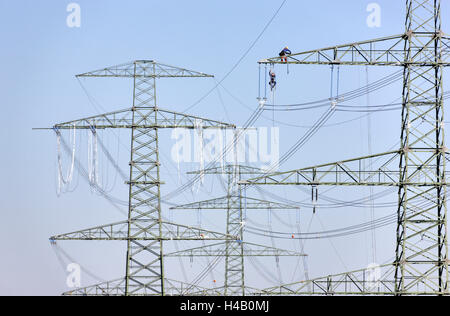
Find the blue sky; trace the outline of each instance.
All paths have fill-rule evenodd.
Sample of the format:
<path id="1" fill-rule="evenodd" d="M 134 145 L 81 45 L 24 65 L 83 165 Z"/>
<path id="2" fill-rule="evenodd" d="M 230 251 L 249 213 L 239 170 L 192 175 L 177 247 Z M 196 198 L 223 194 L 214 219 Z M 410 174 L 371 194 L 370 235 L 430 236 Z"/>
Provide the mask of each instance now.
<path id="1" fill-rule="evenodd" d="M 73 75 L 138 59 L 150 59 L 215 75 L 219 81 L 244 53 L 279 6 L 282 1 L 205 1 L 152 1 L 82 0 L 76 1 L 81 7 L 81 28 L 69 28 L 66 24 L 68 1 L 0 0 L 0 36 L 2 40 L 0 84 L 3 114 L 0 119 L 2 132 L 0 139 L 4 154 L 0 156 L 3 175 L 0 188 L 3 193 L 0 227 L 0 250 L 5 256 L 0 262 L 0 294 L 33 294 L 56 295 L 66 290 L 64 271 L 48 242 L 48 236 L 122 219 L 122 215 L 112 210 L 110 205 L 91 191 L 82 179 L 73 193 L 56 196 L 56 142 L 53 132 L 32 131 L 32 127 L 49 127 L 54 123 L 99 114 Z M 221 89 L 222 105 L 217 90 L 191 110 L 192 114 L 243 124 L 257 105 L 258 59 L 275 56 L 287 44 L 293 52 L 403 33 L 404 1 L 377 0 L 382 9 L 382 24 L 380 28 L 368 28 L 366 6 L 373 1 L 358 0 L 336 1 L 329 0 L 301 1 L 288 0 L 272 24 L 241 64 L 222 84 L 248 107 L 243 106 Z M 323 129 L 282 168 L 289 169 L 364 155 L 368 153 L 367 140 L 371 139 L 374 152 L 382 152 L 393 146 L 399 138 L 400 112 L 388 112 L 371 116 L 372 132 L 367 134 L 367 117 L 351 123 Z M 370 263 L 370 235 L 362 234 L 351 238 L 308 242 L 305 249 L 309 256 L 310 274 L 317 276 L 365 267 Z M 276 68 L 279 80 L 276 96 L 277 103 L 297 103 L 329 97 L 330 69 L 326 67 L 290 67 L 288 75 L 285 67 Z M 68 243 L 60 245 L 78 262 L 105 280 L 121 277 L 124 271 L 125 245 Z M 158 93 L 160 107 L 181 111 L 194 103 L 215 85 L 214 79 L 162 82 Z M 108 111 L 129 107 L 131 103 L 130 81 L 82 80 L 83 87 Z M 322 210 L 313 221 L 311 232 L 363 223 L 369 216 L 368 209 Z M 307 130 L 286 125 L 310 125 L 322 114 L 318 110 L 290 115 L 276 115 L 281 136 L 281 154 Z M 377 252 L 380 264 L 390 259 L 394 249 L 394 228 L 389 227 L 377 232 Z M 340 91 L 350 91 L 364 85 L 367 79 L 364 68 L 341 69 Z M 192 202 L 197 198 L 221 196 L 224 192 L 208 179 L 198 196 L 188 193 L 175 202 Z M 176 164 L 168 159 L 163 164 L 163 174 L 169 181 L 162 191 L 168 193 L 179 185 Z M 378 94 L 371 96 L 370 103 L 377 104 L 391 101 L 400 96 L 401 87 L 398 83 Z M 351 200 L 368 194 L 368 190 L 331 192 L 333 196 Z M 297 201 L 308 199 L 308 193 L 283 188 L 279 193 Z M 193 212 L 173 215 L 176 221 L 197 224 L 197 215 Z M 164 132 L 161 151 L 169 158 L 172 143 L 169 132 Z M 395 71 L 391 69 L 370 69 L 369 82 Z M 207 225 L 223 219 L 223 214 L 205 214 L 202 225 L 215 228 Z M 120 180 L 111 193 L 126 201 L 126 189 Z M 301 212 L 301 228 L 306 230 L 312 215 L 310 208 Z M 173 278 L 181 278 L 178 261 L 171 261 L 168 266 Z M 335 123 L 359 117 L 352 113 L 336 115 L 329 123 Z M 103 140 L 116 149 L 118 134 L 106 134 Z M 249 285 L 260 286 L 257 271 L 249 271 Z M 114 172 L 110 166 L 102 166 L 103 174 L 113 184 Z M 444 31 L 450 14 L 450 6 L 445 0 L 443 5 Z M 257 126 L 272 126 L 271 112 L 257 122 Z M 118 158 L 126 170 L 128 152 L 119 149 Z M 283 281 L 299 280 L 301 273 L 291 278 L 292 271 L 284 272 Z M 195 276 L 199 271 L 184 261 L 188 275 Z M 298 244 L 277 242 L 277 246 L 297 250 Z M 393 213 L 393 209 L 379 209 L 376 218 Z M 290 223 L 294 213 L 279 213 L 281 218 Z M 255 214 L 261 225 L 267 225 L 266 215 Z M 86 146 L 86 134 L 80 135 L 79 146 Z M 272 224 L 278 229 L 290 230 L 281 222 Z M 274 261 L 262 262 L 276 272 Z M 121 142 L 126 145 L 130 141 L 123 132 Z M 96 281 L 85 276 L 83 286 Z M 183 166 L 181 173 L 193 167 Z M 86 159 L 83 155 L 80 159 L 86 165 Z M 389 201 L 396 201 L 394 193 Z"/>

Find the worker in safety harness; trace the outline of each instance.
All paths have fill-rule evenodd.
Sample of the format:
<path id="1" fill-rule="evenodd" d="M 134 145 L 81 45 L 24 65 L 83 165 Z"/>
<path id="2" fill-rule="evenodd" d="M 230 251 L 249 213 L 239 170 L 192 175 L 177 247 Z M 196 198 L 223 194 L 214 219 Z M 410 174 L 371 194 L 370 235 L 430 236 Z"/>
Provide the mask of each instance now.
<path id="1" fill-rule="evenodd" d="M 287 62 L 287 56 L 291 55 L 292 53 L 287 46 L 279 53 L 280 58 L 281 56 L 281 61 L 283 62 Z"/>
<path id="2" fill-rule="evenodd" d="M 269 84 L 271 88 L 271 91 L 273 91 L 276 86 L 277 82 L 276 84 L 276 75 L 271 69 L 269 72 L 270 79 Z"/>

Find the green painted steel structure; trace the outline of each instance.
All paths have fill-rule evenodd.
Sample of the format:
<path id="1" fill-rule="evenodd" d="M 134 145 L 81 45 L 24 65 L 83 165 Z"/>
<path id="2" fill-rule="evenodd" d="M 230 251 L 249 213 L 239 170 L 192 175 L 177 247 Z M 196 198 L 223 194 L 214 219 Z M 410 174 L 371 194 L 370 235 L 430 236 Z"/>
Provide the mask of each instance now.
<path id="1" fill-rule="evenodd" d="M 62 240 L 127 240 L 126 270 L 125 278 L 118 281 L 112 288 L 110 282 L 82 289 L 74 292 L 89 294 L 93 289 L 96 294 L 100 288 L 107 295 L 111 288 L 115 294 L 132 295 L 166 295 L 166 290 L 174 291 L 174 282 L 166 286 L 164 263 L 163 242 L 167 240 L 205 240 L 202 236 L 207 235 L 212 240 L 220 240 L 237 239 L 233 236 L 194 228 L 163 221 L 161 211 L 161 188 L 158 129 L 182 128 L 195 129 L 201 121 L 203 128 L 235 129 L 234 125 L 160 109 L 157 107 L 156 80 L 160 78 L 204 78 L 212 76 L 194 71 L 162 64 L 149 60 L 139 60 L 134 62 L 106 68 L 82 74 L 76 77 L 99 77 L 128 78 L 133 80 L 133 105 L 131 109 L 113 112 L 55 125 L 54 130 L 69 129 L 99 129 L 118 128 L 131 129 L 131 148 L 129 185 L 129 206 L 127 221 L 92 228 L 68 234 L 52 237 L 51 241 Z"/>
<path id="2" fill-rule="evenodd" d="M 237 184 L 242 180 L 244 175 L 248 177 L 264 173 L 263 170 L 253 167 L 238 165 L 227 165 L 223 167 L 216 167 L 189 173 L 187 174 L 222 175 L 227 175 L 227 196 L 219 198 L 182 205 L 173 208 L 171 209 L 194 210 L 227 210 L 226 234 L 232 236 L 237 236 L 238 240 L 229 240 L 225 241 L 225 250 L 222 254 L 225 258 L 225 274 L 224 295 L 229 296 L 246 296 L 245 275 L 245 263 L 244 257 L 253 256 L 304 256 L 304 254 L 258 245 L 245 243 L 244 238 L 245 225 L 244 210 L 299 210 L 298 206 L 252 198 L 243 195 L 242 187 Z M 205 254 L 203 249 L 202 254 Z"/>
<path id="3" fill-rule="evenodd" d="M 365 157 L 282 173 L 266 175 L 241 183 L 247 185 L 333 185 L 398 186 L 398 217 L 395 262 L 386 269 L 393 269 L 390 279 L 384 279 L 382 284 L 389 285 L 388 290 L 380 291 L 378 287 L 370 290 L 356 286 L 356 291 L 350 291 L 344 287 L 350 283 L 362 285 L 358 275 L 350 273 L 268 289 L 264 294 L 342 294 L 445 295 L 449 294 L 447 222 L 447 191 L 446 174 L 447 148 L 444 143 L 443 68 L 450 65 L 450 39 L 441 31 L 441 0 L 406 0 L 406 10 L 405 33 L 401 35 L 294 54 L 287 57 L 287 64 L 391 66 L 404 68 L 403 85 L 403 107 L 401 119 L 401 146 L 398 151 L 385 153 L 371 157 Z M 364 170 L 360 162 L 372 158 L 388 160 L 370 170 Z M 259 61 L 264 64 L 284 63 L 279 57 Z M 316 291 L 311 291 L 311 285 L 316 285 Z M 427 203 L 432 206 L 423 207 Z"/>
<path id="4" fill-rule="evenodd" d="M 406 0 L 405 33 L 398 35 L 288 55 L 286 63 L 278 57 L 261 60 L 260 64 L 283 64 L 381 66 L 401 67 L 404 71 L 400 147 L 397 151 L 262 176 L 239 182 L 243 185 L 297 185 L 394 186 L 398 188 L 398 199 L 395 262 L 379 267 L 381 277 L 374 280 L 369 277 L 366 269 L 274 287 L 263 290 L 249 289 L 256 295 L 449 295 L 447 221 L 447 202 L 446 163 L 448 159 L 448 151 L 444 141 L 443 68 L 450 65 L 450 37 L 441 31 L 441 0 Z M 159 110 L 156 106 L 156 79 L 164 77 L 207 77 L 208 75 L 179 68 L 159 64 L 152 61 L 137 61 L 84 74 L 79 77 L 117 77 L 132 78 L 134 82 L 134 104 L 130 109 L 57 125 L 55 129 L 70 129 L 76 123 L 82 128 L 128 128 L 132 130 L 129 194 L 129 217 L 127 221 L 54 237 L 55 240 L 126 240 L 128 244 L 126 277 L 122 279 L 70 292 L 71 295 L 183 295 L 185 288 L 193 289 L 192 295 L 223 295 L 221 290 L 204 289 L 194 285 L 178 283 L 164 278 L 163 257 L 163 237 L 183 236 L 187 240 L 199 240 L 198 235 L 204 233 L 234 245 L 243 238 L 233 234 L 241 230 L 242 212 L 229 213 L 227 235 L 163 222 L 161 218 L 158 137 L 158 128 L 195 128 L 197 118 L 173 112 Z M 204 120 L 206 124 L 210 123 L 212 128 L 233 128 L 219 122 Z M 243 249 L 238 247 L 236 256 L 229 254 L 229 258 L 242 258 Z M 243 196 L 238 187 L 238 194 L 229 196 Z M 230 262 L 227 266 L 242 266 Z M 210 250 L 201 249 L 203 255 Z M 243 275 L 234 279 L 242 280 Z"/>

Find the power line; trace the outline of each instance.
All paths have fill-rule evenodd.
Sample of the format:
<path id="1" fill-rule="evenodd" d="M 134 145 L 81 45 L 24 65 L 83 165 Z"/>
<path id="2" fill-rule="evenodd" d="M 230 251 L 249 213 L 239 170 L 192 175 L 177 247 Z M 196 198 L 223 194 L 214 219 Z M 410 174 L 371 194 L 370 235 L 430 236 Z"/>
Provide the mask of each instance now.
<path id="1" fill-rule="evenodd" d="M 275 12 L 271 18 L 266 24 L 263 29 L 256 38 L 251 44 L 250 46 L 239 59 L 235 64 L 225 75 L 216 85 L 203 96 L 196 102 L 184 110 L 184 112 L 186 112 L 190 110 L 196 106 L 212 93 L 217 87 L 229 77 L 232 73 L 241 63 L 244 59 L 250 52 L 260 39 L 272 23 L 286 3 L 287 1 L 288 0 L 284 0 L 279 7 Z"/>

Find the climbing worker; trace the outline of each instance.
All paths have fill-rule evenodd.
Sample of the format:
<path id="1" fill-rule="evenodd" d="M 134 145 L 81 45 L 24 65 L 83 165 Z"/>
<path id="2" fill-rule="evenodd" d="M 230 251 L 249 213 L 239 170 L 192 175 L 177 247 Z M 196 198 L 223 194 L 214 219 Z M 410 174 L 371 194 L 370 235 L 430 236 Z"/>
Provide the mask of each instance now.
<path id="1" fill-rule="evenodd" d="M 275 88 L 277 83 L 276 82 L 276 75 L 271 69 L 269 72 L 270 79 L 269 84 L 271 88 L 271 92 Z"/>
<path id="2" fill-rule="evenodd" d="M 287 63 L 287 56 L 291 55 L 292 53 L 289 49 L 287 45 L 279 54 L 280 58 L 281 56 L 281 61 Z"/>

